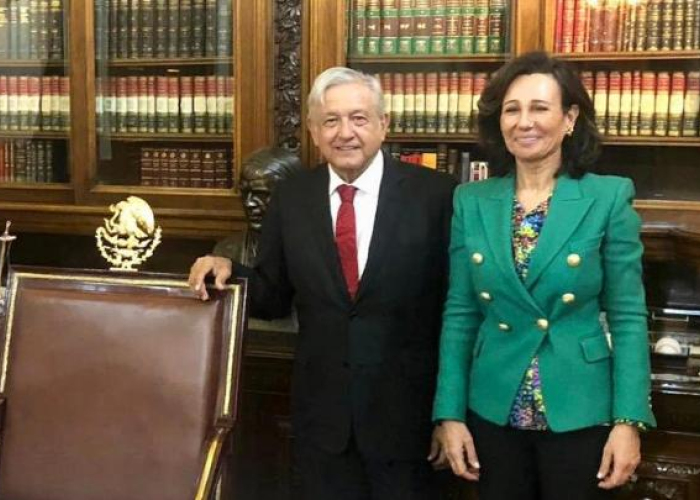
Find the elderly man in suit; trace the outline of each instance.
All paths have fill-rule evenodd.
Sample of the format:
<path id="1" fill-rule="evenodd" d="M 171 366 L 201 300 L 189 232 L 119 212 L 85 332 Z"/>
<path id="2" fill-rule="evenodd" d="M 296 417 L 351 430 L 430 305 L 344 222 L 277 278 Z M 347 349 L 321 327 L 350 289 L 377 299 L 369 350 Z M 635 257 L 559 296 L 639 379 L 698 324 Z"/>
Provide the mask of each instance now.
<path id="1" fill-rule="evenodd" d="M 203 281 L 207 274 L 213 274 L 219 287 L 233 274 L 248 277 L 252 316 L 268 318 L 287 316 L 293 303 L 298 313 L 299 333 L 292 385 L 293 422 L 296 466 L 299 473 L 298 496 L 304 499 L 435 499 L 433 474 L 427 459 L 430 444 L 432 399 L 434 392 L 441 313 L 447 287 L 449 238 L 453 179 L 430 170 L 397 162 L 380 152 L 390 122 L 383 108 L 382 92 L 377 78 L 346 68 L 330 68 L 317 77 L 308 99 L 308 128 L 327 165 L 305 171 L 278 184 L 263 224 L 256 265 L 250 268 L 221 257 L 207 256 L 198 259 L 191 269 L 190 284 L 204 300 L 207 296 Z"/>

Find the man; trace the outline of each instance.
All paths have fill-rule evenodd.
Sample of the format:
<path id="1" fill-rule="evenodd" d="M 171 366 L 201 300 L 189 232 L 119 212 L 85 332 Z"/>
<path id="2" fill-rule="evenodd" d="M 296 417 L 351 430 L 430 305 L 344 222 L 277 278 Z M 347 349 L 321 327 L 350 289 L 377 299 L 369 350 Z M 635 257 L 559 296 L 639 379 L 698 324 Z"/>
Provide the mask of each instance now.
<path id="1" fill-rule="evenodd" d="M 220 257 L 208 256 L 198 259 L 191 269 L 190 284 L 204 300 L 208 297 L 202 280 L 210 272 L 220 287 L 233 274 L 248 277 L 252 316 L 277 317 L 288 314 L 293 301 L 299 316 L 299 334 L 292 385 L 293 421 L 296 467 L 299 474 L 298 496 L 304 500 L 435 499 L 431 467 L 426 459 L 430 447 L 432 397 L 434 393 L 441 314 L 447 283 L 448 249 L 453 179 L 425 168 L 397 163 L 379 151 L 389 126 L 380 86 L 375 78 L 347 68 L 330 68 L 317 78 L 308 98 L 308 127 L 328 166 L 303 172 L 280 183 L 272 197 L 263 226 L 256 266 L 251 269 Z"/>

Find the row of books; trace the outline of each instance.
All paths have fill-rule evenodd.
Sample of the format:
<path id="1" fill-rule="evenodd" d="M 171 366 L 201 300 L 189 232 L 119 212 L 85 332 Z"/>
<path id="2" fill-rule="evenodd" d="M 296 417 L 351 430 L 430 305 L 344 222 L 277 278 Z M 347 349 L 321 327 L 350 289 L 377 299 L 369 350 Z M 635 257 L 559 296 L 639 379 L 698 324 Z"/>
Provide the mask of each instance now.
<path id="1" fill-rule="evenodd" d="M 476 128 L 475 118 L 478 111 L 477 103 L 489 77 L 488 73 L 481 72 L 461 71 L 463 72 L 393 73 L 382 73 L 378 75 L 381 82 L 385 101 L 385 110 L 391 117 L 390 125 L 392 133 L 423 134 L 460 134 L 474 132 Z"/>
<path id="2" fill-rule="evenodd" d="M 14 140 L 0 140 L 0 182 L 7 183 L 40 183 L 59 182 L 58 177 L 54 171 L 54 160 L 56 154 L 53 141 L 41 140 L 12 139 Z"/>
<path id="3" fill-rule="evenodd" d="M 64 58 L 64 0 L 0 0 L 0 59 L 26 59 L 59 60 Z"/>
<path id="4" fill-rule="evenodd" d="M 232 30 L 233 26 L 231 0 L 95 0 L 96 13 L 95 34 L 97 59 L 154 58 L 187 58 L 229 56 L 232 52 Z"/>
<path id="5" fill-rule="evenodd" d="M 472 160 L 470 151 L 461 151 L 457 148 L 451 147 L 444 143 L 429 147 L 417 147 L 407 146 L 397 143 L 389 143 L 386 147 L 386 153 L 396 160 L 419 165 L 452 175 L 460 182 L 473 182 L 489 178 L 489 171 L 488 162 Z"/>
<path id="6" fill-rule="evenodd" d="M 211 188 L 228 189 L 232 187 L 232 161 L 230 149 L 216 148 L 209 149 L 197 148 L 161 148 L 143 147 L 140 153 L 140 172 L 141 186 L 155 186 L 197 188 Z"/>
<path id="7" fill-rule="evenodd" d="M 596 122 L 600 132 L 608 135 L 635 136 L 681 136 L 696 137 L 700 135 L 698 124 L 700 117 L 700 71 L 683 72 L 621 71 L 583 71 L 580 76 L 594 103 L 596 112 Z"/>
<path id="8" fill-rule="evenodd" d="M 350 40 L 350 53 L 356 55 L 378 55 L 474 54 L 504 53 L 507 47 L 509 0 L 353 0 L 351 14 L 352 30 Z"/>
<path id="9" fill-rule="evenodd" d="M 220 76 L 186 76 L 176 77 L 154 76 L 130 76 L 125 77 L 100 78 L 97 82 L 98 91 L 96 105 L 98 132 L 141 133 L 227 133 L 232 132 L 234 107 L 233 77 Z"/>
<path id="10" fill-rule="evenodd" d="M 41 77 L 27 76 L 0 76 L 0 130 L 47 131 L 54 131 L 69 130 L 70 112 L 69 81 L 68 77 L 50 76 Z"/>
<path id="11" fill-rule="evenodd" d="M 594 2 L 590 0 L 557 0 L 555 30 L 555 51 L 563 53 L 650 51 L 683 51 L 700 49 L 700 0 L 598 0 Z"/>

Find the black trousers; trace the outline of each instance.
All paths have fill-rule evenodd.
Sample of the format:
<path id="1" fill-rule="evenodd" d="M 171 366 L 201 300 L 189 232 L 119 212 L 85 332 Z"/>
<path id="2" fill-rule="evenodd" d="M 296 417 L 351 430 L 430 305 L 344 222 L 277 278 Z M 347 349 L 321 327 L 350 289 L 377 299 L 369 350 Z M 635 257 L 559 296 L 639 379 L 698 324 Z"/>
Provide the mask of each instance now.
<path id="1" fill-rule="evenodd" d="M 438 498 L 436 475 L 427 459 L 413 460 L 383 460 L 365 456 L 357 447 L 352 438 L 347 448 L 340 454 L 329 453 L 307 442 L 296 440 L 294 445 L 293 500 L 433 500 Z"/>
<path id="2" fill-rule="evenodd" d="M 597 485 L 599 481 L 596 476 L 601 462 L 603 448 L 611 428 L 603 425 L 570 432 L 556 433 L 549 431 L 538 431 L 522 430 L 496 425 L 471 412 L 468 418 L 468 426 L 473 436 L 481 468 L 478 492 L 480 500 L 600 500 L 613 498 L 613 491 L 600 489 Z"/>

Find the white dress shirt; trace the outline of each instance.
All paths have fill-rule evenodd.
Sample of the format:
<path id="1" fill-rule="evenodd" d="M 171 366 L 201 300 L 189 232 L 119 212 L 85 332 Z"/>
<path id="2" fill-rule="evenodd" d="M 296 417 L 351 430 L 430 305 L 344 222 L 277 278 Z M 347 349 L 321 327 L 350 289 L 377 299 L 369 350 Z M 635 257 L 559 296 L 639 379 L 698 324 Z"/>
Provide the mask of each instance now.
<path id="1" fill-rule="evenodd" d="M 353 202 L 355 214 L 359 278 L 361 278 L 367 263 L 369 248 L 372 236 L 377 208 L 379 192 L 384 168 L 383 154 L 380 150 L 367 168 L 351 185 L 357 188 Z M 329 164 L 329 186 L 330 208 L 334 233 L 336 225 L 337 217 L 341 202 L 340 196 L 337 190 L 338 186 L 347 183 L 337 175 Z"/>

